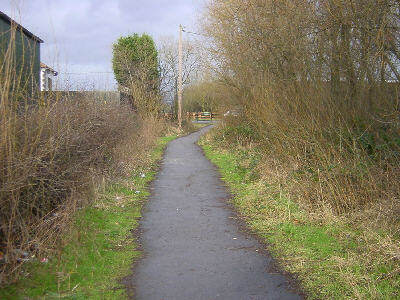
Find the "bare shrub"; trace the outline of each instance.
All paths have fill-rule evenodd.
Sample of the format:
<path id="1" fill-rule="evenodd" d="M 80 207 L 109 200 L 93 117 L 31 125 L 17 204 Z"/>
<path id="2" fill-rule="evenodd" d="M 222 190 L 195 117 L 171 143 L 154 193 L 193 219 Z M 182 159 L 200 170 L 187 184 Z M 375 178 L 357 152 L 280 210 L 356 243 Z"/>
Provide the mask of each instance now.
<path id="1" fill-rule="evenodd" d="M 219 82 L 226 85 L 226 97 L 231 103 L 231 107 L 240 107 L 240 116 L 227 118 L 216 139 L 227 147 L 243 147 L 254 150 L 259 157 L 256 169 L 261 177 L 261 183 L 279 187 L 279 193 L 283 190 L 306 212 L 308 221 L 329 225 L 338 223 L 357 231 L 357 239 L 363 246 L 361 257 L 357 251 L 337 265 L 345 278 L 352 272 L 343 272 L 342 265 L 357 261 L 370 271 L 382 264 L 394 264 L 394 271 L 381 277 L 387 279 L 398 275 L 400 204 L 400 163 L 399 62 L 399 1 L 382 1 L 301 0 L 287 1 L 263 0 L 248 1 L 236 0 L 214 0 L 209 2 L 203 29 L 212 40 L 210 52 L 218 63 L 214 63 Z M 355 280 L 350 284 L 360 299 L 359 291 L 366 286 L 365 282 Z M 371 295 L 378 295 L 377 280 L 371 280 L 367 287 Z M 347 233 L 342 232 L 344 241 Z"/>
<path id="2" fill-rule="evenodd" d="M 336 214 L 346 213 L 378 203 L 390 198 L 399 206 L 399 149 L 400 125 L 398 100 L 399 84 L 398 67 L 399 62 L 398 19 L 399 6 L 397 1 L 278 1 L 270 0 L 266 1 L 210 0 L 204 24 L 205 32 L 212 37 L 213 46 L 210 50 L 219 61 L 217 71 L 220 81 L 231 87 L 231 98 L 236 99 L 243 111 L 242 120 L 249 125 L 258 137 L 255 142 L 264 146 L 264 158 L 258 168 L 267 178 L 278 169 L 287 179 L 296 178 L 298 183 L 290 187 L 300 203 L 312 211 L 322 208 Z"/>
<path id="3" fill-rule="evenodd" d="M 163 121 L 153 118 L 143 119 L 126 107 L 120 106 L 118 102 L 107 99 L 100 100 L 91 93 L 64 94 L 61 98 L 57 96 L 32 96 L 27 99 L 24 87 L 19 84 L 18 75 L 10 62 L 15 61 L 14 43 L 12 39 L 1 66 L 0 99 L 0 126 L 1 132 L 0 147 L 0 249 L 2 256 L 0 263 L 0 284 L 5 284 L 17 278 L 23 262 L 32 259 L 31 256 L 42 257 L 51 251 L 58 249 L 61 235 L 67 228 L 72 217 L 77 209 L 89 204 L 97 185 L 121 175 L 126 175 L 135 167 L 139 165 L 163 127 Z"/>

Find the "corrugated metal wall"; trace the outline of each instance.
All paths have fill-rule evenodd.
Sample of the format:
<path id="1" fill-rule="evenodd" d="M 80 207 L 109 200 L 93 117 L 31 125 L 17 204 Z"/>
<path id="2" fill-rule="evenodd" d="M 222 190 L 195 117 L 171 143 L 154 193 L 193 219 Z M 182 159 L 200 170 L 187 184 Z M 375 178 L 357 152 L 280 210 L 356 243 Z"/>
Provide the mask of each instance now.
<path id="1" fill-rule="evenodd" d="M 37 41 L 29 37 L 20 30 L 16 30 L 14 39 L 10 38 L 14 35 L 11 32 L 11 25 L 3 19 L 0 19 L 0 61 L 3 63 L 6 51 L 10 47 L 14 47 L 13 65 L 16 77 L 19 83 L 19 87 L 23 93 L 23 94 L 31 96 L 39 92 L 40 88 L 40 43 Z M 5 76 L 5 70 L 2 70 L 2 76 Z"/>

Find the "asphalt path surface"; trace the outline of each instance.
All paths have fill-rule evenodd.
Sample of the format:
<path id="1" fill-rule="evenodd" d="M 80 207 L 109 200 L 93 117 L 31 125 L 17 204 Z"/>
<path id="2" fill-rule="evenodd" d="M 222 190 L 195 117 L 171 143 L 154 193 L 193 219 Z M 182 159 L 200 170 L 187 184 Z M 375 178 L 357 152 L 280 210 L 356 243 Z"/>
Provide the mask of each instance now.
<path id="1" fill-rule="evenodd" d="M 211 127 L 207 127 L 196 133 L 174 140 L 168 144 L 160 170 L 151 188 L 151 195 L 144 209 L 141 224 L 142 235 L 141 239 L 144 256 L 137 264 L 135 274 L 130 280 L 135 289 L 134 295 L 137 300 L 194 300 L 199 299 L 204 300 L 225 299 L 229 300 L 300 299 L 303 298 L 290 289 L 288 279 L 284 276 L 271 271 L 272 259 L 263 252 L 264 247 L 253 237 L 242 230 L 227 203 L 229 195 L 219 177 L 218 171 L 204 156 L 200 147 L 194 143 Z"/>

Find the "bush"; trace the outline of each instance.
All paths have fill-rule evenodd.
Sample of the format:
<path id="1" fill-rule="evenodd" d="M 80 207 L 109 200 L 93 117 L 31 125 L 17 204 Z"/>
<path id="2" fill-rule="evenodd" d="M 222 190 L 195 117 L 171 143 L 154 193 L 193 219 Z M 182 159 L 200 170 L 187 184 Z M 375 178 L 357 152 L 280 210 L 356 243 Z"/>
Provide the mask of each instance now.
<path id="1" fill-rule="evenodd" d="M 26 257 L 26 251 L 30 255 L 37 254 L 57 248 L 60 235 L 67 226 L 71 215 L 80 207 L 86 204 L 95 185 L 100 182 L 127 172 L 136 164 L 140 164 L 141 157 L 162 129 L 161 121 L 154 120 L 142 120 L 127 109 L 114 102 L 99 102 L 86 96 L 81 98 L 74 97 L 52 104 L 31 107 L 24 109 L 24 113 L 14 110 L 3 97 L 0 109 L 2 132 L 0 148 L 0 207 L 0 250 L 5 257 L 0 265 L 1 279 L 2 283 L 11 278 L 12 272 L 16 276 L 20 261 Z"/>

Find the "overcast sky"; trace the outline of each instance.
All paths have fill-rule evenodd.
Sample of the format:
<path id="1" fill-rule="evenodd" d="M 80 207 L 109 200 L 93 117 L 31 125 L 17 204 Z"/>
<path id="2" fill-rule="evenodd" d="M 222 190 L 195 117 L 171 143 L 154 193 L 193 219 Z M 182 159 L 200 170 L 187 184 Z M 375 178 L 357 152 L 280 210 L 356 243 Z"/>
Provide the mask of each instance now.
<path id="1" fill-rule="evenodd" d="M 83 88 L 112 89 L 116 86 L 111 66 L 112 50 L 112 44 L 121 36 L 136 33 L 148 33 L 157 41 L 160 37 L 168 35 L 177 36 L 180 22 L 190 30 L 196 30 L 197 19 L 204 5 L 204 0 L 0 0 L 0 10 L 14 19 L 34 34 L 45 41 L 41 46 L 41 61 L 53 67 L 60 73 L 59 78 L 65 85 L 70 85 L 71 89 Z"/>

